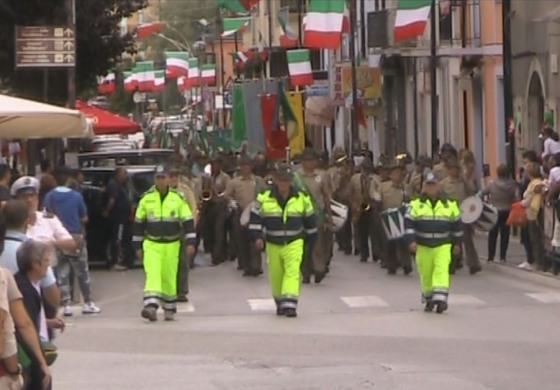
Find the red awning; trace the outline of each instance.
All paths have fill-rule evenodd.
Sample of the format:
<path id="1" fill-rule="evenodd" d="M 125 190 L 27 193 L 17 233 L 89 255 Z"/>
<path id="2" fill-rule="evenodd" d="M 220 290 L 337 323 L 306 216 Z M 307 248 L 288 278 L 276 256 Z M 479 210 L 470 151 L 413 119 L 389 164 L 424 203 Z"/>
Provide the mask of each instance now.
<path id="1" fill-rule="evenodd" d="M 83 113 L 86 117 L 91 118 L 95 135 L 122 134 L 132 134 L 141 131 L 140 126 L 134 122 L 96 107 L 91 106 L 81 101 L 76 101 L 76 109 Z"/>

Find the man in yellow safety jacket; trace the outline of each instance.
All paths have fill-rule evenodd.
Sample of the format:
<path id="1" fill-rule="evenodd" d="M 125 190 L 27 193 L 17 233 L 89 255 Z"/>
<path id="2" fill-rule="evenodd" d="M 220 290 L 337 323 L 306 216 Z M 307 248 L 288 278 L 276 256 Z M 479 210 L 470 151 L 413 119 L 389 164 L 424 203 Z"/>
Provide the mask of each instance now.
<path id="1" fill-rule="evenodd" d="M 312 246 L 317 234 L 317 225 L 311 200 L 307 194 L 296 189 L 293 184 L 293 174 L 291 166 L 282 164 L 276 171 L 272 187 L 258 194 L 255 205 L 252 209 L 249 224 L 249 234 L 254 241 L 257 249 L 262 250 L 266 239 L 266 249 L 269 277 L 272 292 L 277 308 L 277 315 L 284 315 L 288 317 L 296 317 L 298 300 L 300 288 L 300 269 L 304 252 L 304 239 Z M 263 238 L 263 228 L 266 234 Z"/>
<path id="2" fill-rule="evenodd" d="M 157 321 L 157 311 L 160 302 L 165 314 L 165 320 L 169 321 L 173 320 L 176 311 L 177 293 L 177 275 L 181 249 L 183 241 L 188 256 L 194 255 L 196 238 L 192 211 L 183 196 L 169 186 L 169 171 L 165 166 L 159 165 L 155 169 L 154 181 L 155 185 L 144 194 L 139 203 L 136 213 L 133 229 L 133 241 L 139 257 L 143 259 L 143 264 L 146 277 L 144 292 L 144 307 L 141 314 L 143 318 L 153 321 Z"/>
<path id="3" fill-rule="evenodd" d="M 438 314 L 447 310 L 450 279 L 449 269 L 452 253 L 458 253 L 461 247 L 462 233 L 462 225 L 460 217 L 460 209 L 456 201 L 447 198 L 440 193 L 438 177 L 432 172 L 425 174 L 422 195 L 411 202 L 405 220 L 405 230 L 410 252 L 416 254 L 416 262 L 422 290 L 422 301 L 426 303 L 425 312 L 431 312 L 435 307 Z"/>

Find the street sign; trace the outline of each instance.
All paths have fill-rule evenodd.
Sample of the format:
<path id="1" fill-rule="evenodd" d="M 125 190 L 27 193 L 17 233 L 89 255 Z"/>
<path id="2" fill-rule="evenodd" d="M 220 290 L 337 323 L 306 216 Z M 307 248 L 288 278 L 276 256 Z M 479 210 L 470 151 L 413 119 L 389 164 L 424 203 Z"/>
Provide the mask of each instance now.
<path id="1" fill-rule="evenodd" d="M 76 53 L 75 30 L 73 26 L 16 26 L 16 68 L 74 67 L 76 60 Z"/>

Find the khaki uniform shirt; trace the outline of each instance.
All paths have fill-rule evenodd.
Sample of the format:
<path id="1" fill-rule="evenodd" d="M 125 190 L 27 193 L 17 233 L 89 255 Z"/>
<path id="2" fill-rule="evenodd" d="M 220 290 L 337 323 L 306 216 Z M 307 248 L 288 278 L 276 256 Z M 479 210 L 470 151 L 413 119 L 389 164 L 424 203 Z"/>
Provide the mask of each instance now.
<path id="1" fill-rule="evenodd" d="M 442 180 L 440 185 L 442 190 L 447 197 L 456 201 L 460 204 L 467 198 L 475 194 L 475 190 L 471 184 L 470 186 L 465 179 L 459 178 L 456 179 L 449 176 Z"/>
<path id="2" fill-rule="evenodd" d="M 357 173 L 352 176 L 349 186 L 351 191 L 351 202 L 354 207 L 360 207 L 364 204 L 369 202 L 371 199 L 379 201 L 380 199 L 379 186 L 380 188 L 381 183 L 380 179 L 378 175 L 372 174 L 368 175 L 367 180 L 362 180 L 362 173 Z M 368 185 L 368 189 L 363 188 L 363 185 Z M 369 198 L 364 198 L 364 192 Z M 369 186 L 367 182 L 369 180 Z"/>
<path id="3" fill-rule="evenodd" d="M 325 207 L 325 194 L 330 195 L 332 186 L 329 178 L 325 171 L 322 172 L 318 170 L 310 174 L 306 174 L 301 170 L 295 173 L 300 176 L 308 191 L 310 196 L 312 197 L 314 201 L 316 206 L 322 209 L 326 208 Z"/>
<path id="4" fill-rule="evenodd" d="M 432 172 L 436 177 L 439 181 L 440 181 L 444 180 L 447 176 L 447 169 L 444 162 L 443 161 L 433 166 Z"/>
<path id="5" fill-rule="evenodd" d="M 421 173 L 413 172 L 410 177 L 410 179 L 407 188 L 407 192 L 411 198 L 416 198 L 420 196 L 422 192 L 422 182 L 423 182 Z"/>
<path id="6" fill-rule="evenodd" d="M 225 173 L 226 172 L 221 171 L 216 177 L 212 177 L 213 183 L 214 196 L 224 192 L 226 189 L 228 184 L 231 180 L 230 176 Z"/>
<path id="7" fill-rule="evenodd" d="M 183 176 L 182 175 L 179 179 L 177 190 L 183 196 L 190 207 L 192 212 L 194 213 L 198 206 L 197 198 L 193 189 L 193 185 L 189 179 Z"/>
<path id="8" fill-rule="evenodd" d="M 381 197 L 382 209 L 385 210 L 392 208 L 397 208 L 402 206 L 406 200 L 405 191 L 404 185 L 401 184 L 399 187 L 395 187 L 391 181 L 381 183 L 379 190 Z"/>
<path id="9" fill-rule="evenodd" d="M 256 194 L 261 191 L 266 187 L 264 180 L 260 176 L 252 175 L 246 179 L 240 176 L 236 177 L 229 182 L 226 188 L 225 196 L 229 199 L 235 200 L 238 204 L 241 210 L 243 210 L 256 199 Z"/>

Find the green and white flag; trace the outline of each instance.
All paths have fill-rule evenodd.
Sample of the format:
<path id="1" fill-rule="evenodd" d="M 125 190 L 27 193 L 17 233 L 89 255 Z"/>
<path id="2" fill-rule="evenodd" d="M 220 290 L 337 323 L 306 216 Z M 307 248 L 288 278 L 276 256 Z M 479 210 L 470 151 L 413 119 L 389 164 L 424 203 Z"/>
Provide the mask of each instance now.
<path id="1" fill-rule="evenodd" d="M 395 42 L 399 42 L 409 40 L 423 35 L 430 15 L 432 0 L 399 0 L 396 15 L 394 34 Z"/>
<path id="2" fill-rule="evenodd" d="M 290 82 L 292 86 L 305 86 L 310 85 L 314 82 L 310 59 L 310 51 L 307 49 L 288 50 L 287 53 L 288 68 L 290 77 Z"/>
<path id="3" fill-rule="evenodd" d="M 168 78 L 177 78 L 183 76 L 187 76 L 188 72 L 188 67 L 189 53 L 180 51 L 171 51 L 165 52 L 166 62 L 166 74 Z"/>
<path id="4" fill-rule="evenodd" d="M 249 17 L 240 17 L 236 18 L 223 18 L 223 28 L 222 37 L 226 37 L 231 36 L 240 31 L 249 25 L 251 18 Z"/>

